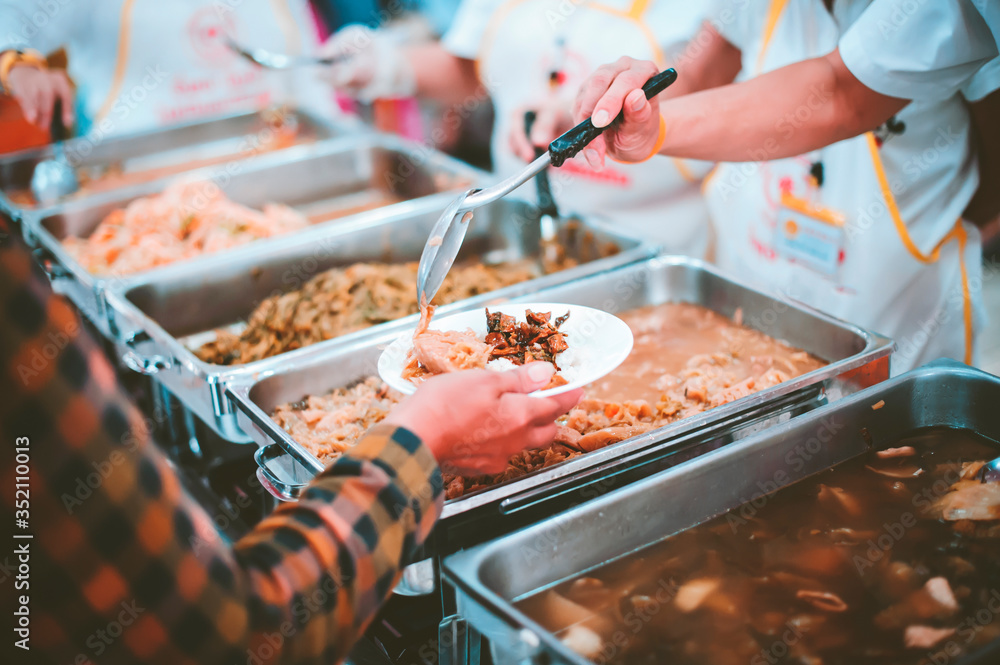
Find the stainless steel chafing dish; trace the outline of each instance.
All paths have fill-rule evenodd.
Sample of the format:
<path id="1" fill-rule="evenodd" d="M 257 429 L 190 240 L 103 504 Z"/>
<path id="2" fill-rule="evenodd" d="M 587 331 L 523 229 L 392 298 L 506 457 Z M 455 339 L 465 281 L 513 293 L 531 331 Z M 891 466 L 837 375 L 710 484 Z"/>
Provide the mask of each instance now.
<path id="1" fill-rule="evenodd" d="M 215 119 L 108 138 L 81 137 L 65 142 L 67 158 L 78 171 L 94 179 L 112 171 L 129 177 L 133 185 L 113 185 L 108 183 L 89 189 L 85 188 L 59 203 L 104 197 L 138 183 L 163 179 L 177 173 L 196 169 L 199 164 L 231 158 L 235 160 L 278 151 L 269 145 L 274 138 L 275 116 L 295 125 L 297 133 L 294 144 L 317 142 L 360 129 L 360 124 L 346 120 L 336 123 L 320 120 L 301 110 L 290 110 L 281 115 L 264 112 L 242 113 Z M 30 196 L 30 185 L 35 165 L 52 157 L 52 147 L 44 147 L 11 153 L 0 158 L 0 210 L 17 219 L 42 214 L 58 205 L 38 206 Z"/>
<path id="2" fill-rule="evenodd" d="M 938 361 L 722 449 L 653 475 L 624 489 L 572 509 L 520 531 L 444 559 L 442 570 L 443 581 L 455 591 L 458 614 L 447 621 L 443 629 L 463 638 L 447 642 L 457 646 L 441 656 L 444 663 L 478 662 L 478 635 L 486 637 L 497 663 L 556 663 L 586 665 L 591 662 L 573 652 L 513 605 L 513 601 L 693 526 L 745 503 L 746 497 L 759 496 L 762 481 L 774 483 L 776 468 L 785 472 L 787 485 L 868 451 L 869 445 L 885 447 L 907 433 L 930 427 L 969 429 L 1000 442 L 1000 379 L 952 361 Z M 996 641 L 956 665 L 996 663 L 1000 653 L 1000 642 Z M 872 409 L 881 400 L 885 407 Z M 817 441 L 823 431 L 824 443 Z M 798 461 L 788 464 L 791 455 Z"/>
<path id="3" fill-rule="evenodd" d="M 828 361 L 829 365 L 766 390 L 494 488 L 447 502 L 432 548 L 437 553 L 452 551 L 549 516 L 567 501 L 596 496 L 648 474 L 659 466 L 697 455 L 888 378 L 891 340 L 739 285 L 703 262 L 680 257 L 660 256 L 538 292 L 518 300 L 573 303 L 617 311 L 666 302 L 698 303 L 730 318 L 741 307 L 745 323 Z M 398 330 L 287 363 L 254 376 L 243 376 L 228 389 L 243 429 L 263 447 L 256 456 L 268 485 L 283 499 L 294 499 L 304 480 L 323 469 L 323 463 L 291 437 L 268 416 L 276 406 L 351 385 L 375 373 L 380 351 L 398 335 Z"/>
<path id="4" fill-rule="evenodd" d="M 442 208 L 451 195 L 443 193 L 482 179 L 483 173 L 447 156 L 393 136 L 368 134 L 309 146 L 299 146 L 265 158 L 197 170 L 186 176 L 215 182 L 229 199 L 255 208 L 272 201 L 291 205 L 314 220 L 333 219 L 315 224 L 348 224 L 351 220 L 370 219 L 388 210 L 414 213 Z M 117 192 L 114 197 L 69 203 L 39 219 L 28 218 L 21 222 L 42 263 L 48 266 L 56 289 L 66 294 L 101 331 L 108 335 L 108 311 L 103 293 L 109 289 L 180 271 L 214 271 L 216 265 L 239 261 L 239 252 L 258 250 L 262 243 L 280 252 L 289 236 L 259 241 L 249 246 L 207 255 L 154 270 L 124 275 L 94 276 L 67 253 L 61 242 L 67 236 L 87 237 L 111 211 L 124 206 L 136 198 L 160 192 L 165 183 L 154 182 Z M 351 209 L 376 207 L 352 214 Z"/>
<path id="5" fill-rule="evenodd" d="M 244 320 L 264 298 L 300 287 L 312 276 L 330 268 L 365 261 L 403 262 L 417 260 L 443 204 L 431 202 L 339 224 L 327 230 L 316 229 L 278 238 L 212 259 L 167 267 L 140 278 L 109 286 L 106 295 L 110 308 L 110 327 L 122 342 L 124 360 L 138 371 L 151 372 L 180 400 L 226 439 L 246 442 L 225 392 L 226 385 L 240 378 L 265 376 L 282 367 L 292 367 L 325 349 L 354 348 L 358 341 L 416 323 L 415 315 L 252 363 L 233 366 L 210 365 L 197 358 L 190 348 L 197 346 L 197 335 Z M 505 201 L 479 211 L 459 258 L 494 263 L 540 256 L 544 249 L 543 235 L 549 231 L 581 265 L 444 307 L 440 311 L 481 305 L 496 299 L 508 298 L 652 256 L 656 249 L 590 221 L 555 220 L 551 229 L 544 228 L 535 208 L 523 202 Z M 601 259 L 603 249 L 615 249 L 616 253 Z"/>

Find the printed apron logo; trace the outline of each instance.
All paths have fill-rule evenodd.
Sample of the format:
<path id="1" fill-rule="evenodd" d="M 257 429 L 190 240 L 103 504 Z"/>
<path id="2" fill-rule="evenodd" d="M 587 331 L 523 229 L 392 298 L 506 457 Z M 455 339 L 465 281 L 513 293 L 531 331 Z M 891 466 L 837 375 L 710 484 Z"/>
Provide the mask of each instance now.
<path id="1" fill-rule="evenodd" d="M 194 51 L 199 57 L 215 66 L 226 66 L 236 57 L 226 44 L 227 36 L 237 34 L 235 17 L 230 12 L 223 15 L 209 6 L 193 13 L 187 24 L 188 35 Z"/>

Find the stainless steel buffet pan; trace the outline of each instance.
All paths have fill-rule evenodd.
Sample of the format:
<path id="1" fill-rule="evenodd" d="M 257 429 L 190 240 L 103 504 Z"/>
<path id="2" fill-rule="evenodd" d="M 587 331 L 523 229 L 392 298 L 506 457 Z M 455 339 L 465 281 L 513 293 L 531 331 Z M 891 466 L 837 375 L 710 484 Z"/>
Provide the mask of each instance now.
<path id="1" fill-rule="evenodd" d="M 192 337 L 245 320 L 262 300 L 272 295 L 302 287 L 309 278 L 327 269 L 367 261 L 404 262 L 417 260 L 444 204 L 382 212 L 353 222 L 344 221 L 328 229 L 315 229 L 279 238 L 195 264 L 169 266 L 141 278 L 112 286 L 106 293 L 111 313 L 110 328 L 130 347 L 122 350 L 126 361 L 141 371 L 152 371 L 187 406 L 229 440 L 248 440 L 238 427 L 229 401 L 224 394 L 224 385 L 240 377 L 264 376 L 276 368 L 294 366 L 300 359 L 405 325 L 415 325 L 416 315 L 244 365 L 224 366 L 203 363 L 190 349 Z M 570 256 L 581 263 L 576 267 L 440 308 L 443 312 L 519 295 L 651 256 L 656 249 L 590 221 L 556 220 L 552 229 Z M 478 211 L 458 259 L 492 263 L 541 256 L 544 249 L 542 221 L 535 208 L 523 202 L 505 200 Z M 602 252 L 616 252 L 602 259 Z"/>
<path id="2" fill-rule="evenodd" d="M 967 428 L 1000 442 L 1000 379 L 952 361 L 937 361 L 712 453 L 687 462 L 520 531 L 444 559 L 442 573 L 446 584 L 455 587 L 458 615 L 491 643 L 498 663 L 546 663 L 586 665 L 590 662 L 574 653 L 513 605 L 512 601 L 703 522 L 745 503 L 748 497 L 759 497 L 763 480 L 773 484 L 776 469 L 784 470 L 789 484 L 868 451 L 868 446 L 884 447 L 912 431 L 930 427 Z M 1000 643 L 964 660 L 961 665 L 996 663 L 1000 658 Z M 884 407 L 874 411 L 873 405 L 884 400 Z"/>
<path id="3" fill-rule="evenodd" d="M 824 403 L 888 378 L 891 340 L 739 285 L 705 263 L 680 257 L 661 256 L 541 291 L 519 300 L 574 303 L 615 311 L 668 302 L 697 303 L 731 318 L 740 307 L 745 323 L 824 359 L 829 365 L 779 385 L 494 488 L 447 502 L 434 546 L 436 552 L 449 551 L 485 540 L 553 513 L 553 506 L 597 495 L 652 472 L 648 469 L 714 448 Z M 354 384 L 377 373 L 375 365 L 383 347 L 395 337 L 396 332 L 358 341 L 241 380 L 229 388 L 242 428 L 261 445 L 272 445 L 257 455 L 264 473 L 285 499 L 294 499 L 303 478 L 322 470 L 325 465 L 268 417 L 278 405 Z M 293 459 L 281 458 L 275 445 Z"/>
<path id="4" fill-rule="evenodd" d="M 95 135 L 71 139 L 65 143 L 66 157 L 79 173 L 93 180 L 106 176 L 107 180 L 88 187 L 84 184 L 80 191 L 55 204 L 43 206 L 36 203 L 30 193 L 30 183 L 37 163 L 52 158 L 52 146 L 15 152 L 0 157 L 0 210 L 17 219 L 33 215 L 62 203 L 109 195 L 114 191 L 164 178 L 229 158 L 236 160 L 278 151 L 274 146 L 276 118 L 281 117 L 297 125 L 297 135 L 291 145 L 316 142 L 358 130 L 360 126 L 346 120 L 339 124 L 320 120 L 301 110 L 293 110 L 282 116 L 262 112 L 242 113 L 215 119 L 125 135 L 101 138 L 99 128 L 95 128 Z"/>
<path id="5" fill-rule="evenodd" d="M 387 210 L 417 212 L 442 209 L 455 193 L 446 193 L 482 179 L 485 174 L 447 156 L 391 135 L 367 134 L 284 150 L 281 154 L 249 162 L 198 170 L 184 176 L 215 182 L 229 199 L 254 208 L 273 201 L 293 206 L 319 224 L 344 224 L 355 219 L 368 219 Z M 160 192 L 165 183 L 153 182 L 118 192 L 116 197 L 100 201 L 68 203 L 45 217 L 23 220 L 24 231 L 49 270 L 56 288 L 72 299 L 88 318 L 107 334 L 108 311 L 102 294 L 111 287 L 153 277 L 164 269 L 121 275 L 94 276 L 68 254 L 61 241 L 68 236 L 88 237 L 111 210 L 123 207 L 136 198 Z M 223 262 L 238 261 L 234 254 L 250 247 L 246 246 L 177 263 L 165 268 L 197 271 Z M 257 241 L 254 245 L 275 246 L 287 237 Z"/>

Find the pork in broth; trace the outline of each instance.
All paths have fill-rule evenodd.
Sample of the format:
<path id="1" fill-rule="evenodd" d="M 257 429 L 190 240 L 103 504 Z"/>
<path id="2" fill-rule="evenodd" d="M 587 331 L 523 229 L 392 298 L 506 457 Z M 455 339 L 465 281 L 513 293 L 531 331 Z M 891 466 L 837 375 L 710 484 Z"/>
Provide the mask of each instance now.
<path id="1" fill-rule="evenodd" d="M 981 483 L 976 475 L 984 462 L 1000 453 L 996 443 L 965 431 L 935 429 L 913 434 L 886 449 L 867 453 L 681 533 L 520 602 L 519 607 L 575 651 L 599 663 L 697 665 L 918 665 L 949 662 L 1000 637 L 1000 482 Z"/>

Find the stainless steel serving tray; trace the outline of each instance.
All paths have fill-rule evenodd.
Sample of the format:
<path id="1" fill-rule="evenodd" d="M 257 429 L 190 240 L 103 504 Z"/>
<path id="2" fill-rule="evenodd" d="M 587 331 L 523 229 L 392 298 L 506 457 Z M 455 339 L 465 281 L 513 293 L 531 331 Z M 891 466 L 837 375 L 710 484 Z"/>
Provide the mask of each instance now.
<path id="1" fill-rule="evenodd" d="M 574 653 L 513 605 L 511 600 L 556 583 L 710 519 L 760 495 L 761 481 L 774 482 L 776 470 L 785 471 L 789 484 L 868 451 L 868 446 L 885 447 L 911 431 L 932 427 L 969 429 L 1000 442 L 1000 379 L 952 361 L 937 361 L 715 452 L 687 462 L 523 530 L 444 559 L 442 572 L 446 584 L 454 586 L 459 616 L 492 644 L 497 663 L 547 663 L 586 665 L 590 662 Z M 998 663 L 1000 644 L 996 642 L 955 665 Z M 872 405 L 884 400 L 884 407 L 874 411 Z"/>
<path id="2" fill-rule="evenodd" d="M 312 229 L 376 217 L 386 211 L 396 210 L 414 213 L 443 208 L 455 192 L 483 179 L 485 174 L 445 155 L 394 136 L 371 133 L 287 149 L 278 154 L 249 161 L 196 170 L 182 177 L 215 182 L 229 199 L 254 208 L 273 201 L 292 206 L 316 221 Z M 70 203 L 39 219 L 23 219 L 24 233 L 32 237 L 41 261 L 48 267 L 56 289 L 66 294 L 101 331 L 108 335 L 108 310 L 103 294 L 111 288 L 182 271 L 213 270 L 214 265 L 238 261 L 236 253 L 263 246 L 279 248 L 290 236 L 261 240 L 253 244 L 184 261 L 162 268 L 124 275 L 94 276 L 69 255 L 61 241 L 68 236 L 87 237 L 112 210 L 123 207 L 136 198 L 162 192 L 164 182 L 152 182 L 118 192 L 116 196 Z M 367 205 L 376 205 L 375 209 L 351 212 Z"/>
<path id="3" fill-rule="evenodd" d="M 240 160 L 254 155 L 280 152 L 284 148 L 268 148 L 267 143 L 273 136 L 273 127 L 262 112 L 251 112 L 143 132 L 105 138 L 81 137 L 65 142 L 67 160 L 82 173 L 100 174 L 113 167 L 137 180 L 131 185 L 109 185 L 81 191 L 54 204 L 42 206 L 32 201 L 14 201 L 18 193 L 30 193 L 30 182 L 37 164 L 52 157 L 52 146 L 14 152 L 0 157 L 0 210 L 17 219 L 44 214 L 62 204 L 104 197 L 138 184 L 164 180 L 181 172 L 196 169 L 198 163 L 227 159 Z M 361 124 L 345 120 L 334 122 L 319 119 L 302 110 L 294 110 L 288 113 L 298 122 L 298 134 L 295 145 L 316 142 L 359 131 Z"/>
<path id="4" fill-rule="evenodd" d="M 289 368 L 327 349 L 352 348 L 359 341 L 415 325 L 415 315 L 252 363 L 233 366 L 212 365 L 199 360 L 182 339 L 245 320 L 260 302 L 271 295 L 300 288 L 311 277 L 327 269 L 367 261 L 404 262 L 417 260 L 444 204 L 436 199 L 404 209 L 390 210 L 330 227 L 278 238 L 198 264 L 170 266 L 137 279 L 110 286 L 106 294 L 111 314 L 109 326 L 118 338 L 129 342 L 122 352 L 125 360 L 138 370 L 152 372 L 187 406 L 229 440 L 248 440 L 238 426 L 230 401 L 224 393 L 226 385 L 240 378 L 266 376 L 279 368 Z M 555 220 L 553 229 L 571 257 L 581 260 L 579 266 L 440 308 L 442 313 L 511 297 L 653 256 L 656 248 L 587 220 Z M 543 226 L 535 207 L 523 202 L 504 200 L 478 211 L 458 259 L 495 263 L 539 256 L 543 250 Z M 601 250 L 611 245 L 618 252 L 600 259 Z"/>
<path id="5" fill-rule="evenodd" d="M 705 263 L 681 257 L 660 256 L 514 299 L 581 304 L 616 312 L 664 302 L 697 303 L 731 318 L 740 307 L 745 323 L 828 361 L 829 365 L 774 387 L 489 490 L 447 502 L 432 547 L 438 554 L 488 539 L 551 514 L 566 502 L 599 495 L 648 474 L 666 459 L 672 463 L 728 443 L 805 411 L 888 378 L 891 340 L 737 284 Z M 285 499 L 294 499 L 303 479 L 323 469 L 323 464 L 268 417 L 276 406 L 351 385 L 377 373 L 376 363 L 382 349 L 399 333 L 395 332 L 349 344 L 233 383 L 229 389 L 242 428 L 260 444 L 278 446 L 294 459 L 277 461 L 275 447 L 258 452 L 258 462 L 271 483 Z"/>

